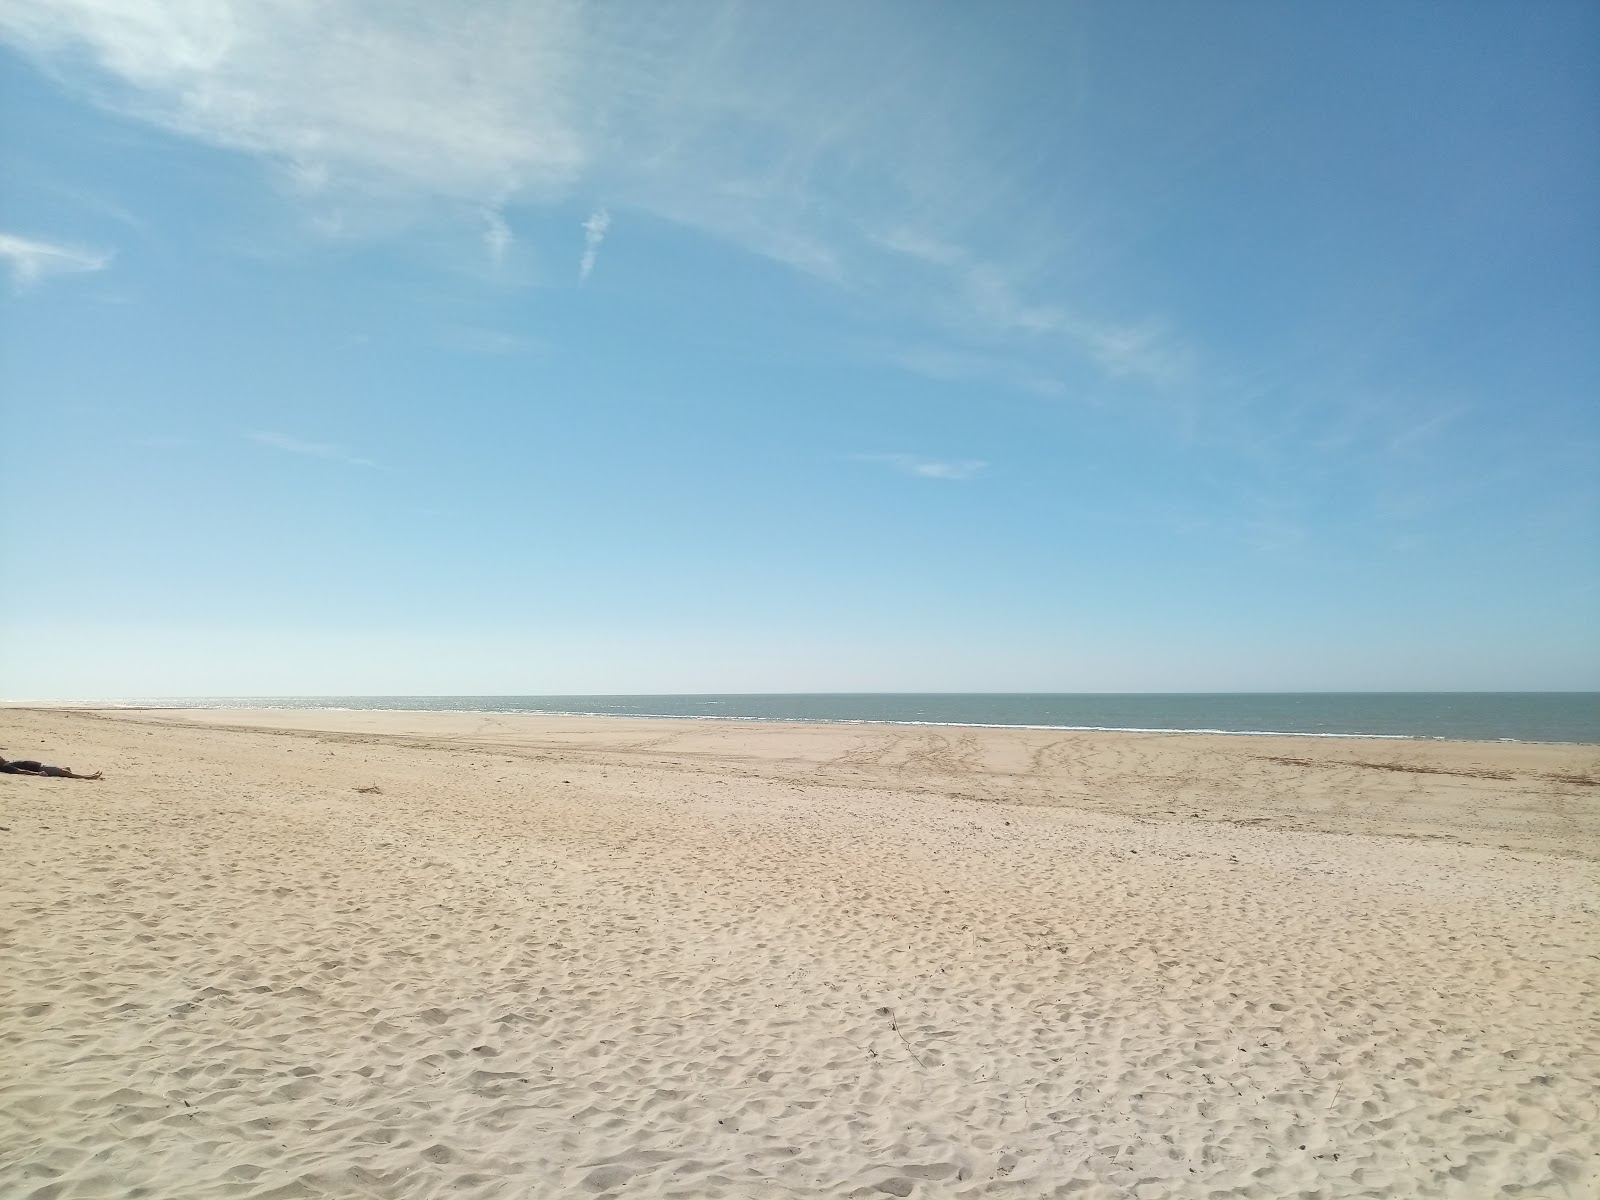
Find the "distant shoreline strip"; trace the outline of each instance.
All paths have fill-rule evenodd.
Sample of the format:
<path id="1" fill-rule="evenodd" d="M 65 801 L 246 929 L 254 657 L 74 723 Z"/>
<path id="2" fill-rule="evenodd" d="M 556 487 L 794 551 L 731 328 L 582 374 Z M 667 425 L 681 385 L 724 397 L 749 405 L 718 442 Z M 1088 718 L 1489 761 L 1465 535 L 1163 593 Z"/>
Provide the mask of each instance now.
<path id="1" fill-rule="evenodd" d="M 355 712 L 472 715 L 476 714 L 575 717 L 588 718 L 836 725 L 883 725 L 901 727 L 1012 729 L 1071 732 L 1106 732 L 1151 734 L 1288 737 L 1413 741 L 1484 741 L 1510 744 L 1589 745 L 1583 742 L 1546 742 L 1511 737 L 1487 738 L 1448 737 L 1444 735 L 1349 732 L 1314 732 L 1283 730 L 1035 724 L 1029 723 L 940 721 L 875 718 L 782 717 L 723 714 L 625 713 L 582 710 L 455 708 L 390 708 L 386 707 L 255 703 L 245 704 L 175 704 L 98 702 L 86 704 L 65 701 L 35 706 L 115 711 L 216 711 Z"/>

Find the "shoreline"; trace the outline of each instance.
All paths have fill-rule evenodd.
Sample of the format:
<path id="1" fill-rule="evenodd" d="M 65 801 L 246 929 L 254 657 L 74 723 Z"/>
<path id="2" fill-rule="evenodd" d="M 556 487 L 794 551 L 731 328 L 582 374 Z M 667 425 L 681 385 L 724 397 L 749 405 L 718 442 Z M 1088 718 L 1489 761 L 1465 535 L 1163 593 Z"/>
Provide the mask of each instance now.
<path id="1" fill-rule="evenodd" d="M 963 798 L 999 805 L 1112 813 L 1156 822 L 1246 823 L 1265 829 L 1423 838 L 1600 859 L 1600 748 L 1581 744 L 1181 732 L 1080 731 L 1009 726 L 919 726 L 895 724 L 423 710 L 138 708 L 9 710 L 147 728 L 288 736 L 335 744 L 393 745 L 482 754 L 514 753 L 720 772 L 930 797 Z"/>
<path id="2" fill-rule="evenodd" d="M 1015 730 L 1080 733 L 1288 738 L 1460 744 L 1469 745 L 1520 745 L 1600 749 L 1600 741 L 1569 741 L 1504 737 L 1491 739 L 1424 734 L 1397 734 L 1362 732 L 1320 732 L 1244 729 L 1108 726 L 905 720 L 857 718 L 794 718 L 722 714 L 626 713 L 573 710 L 459 708 L 398 708 L 307 705 L 217 705 L 10 701 L 0 703 L 0 711 L 77 712 L 245 712 L 370 713 L 410 716 L 442 715 L 574 718 L 614 720 L 644 720 L 735 723 L 763 725 L 794 725 Z"/>

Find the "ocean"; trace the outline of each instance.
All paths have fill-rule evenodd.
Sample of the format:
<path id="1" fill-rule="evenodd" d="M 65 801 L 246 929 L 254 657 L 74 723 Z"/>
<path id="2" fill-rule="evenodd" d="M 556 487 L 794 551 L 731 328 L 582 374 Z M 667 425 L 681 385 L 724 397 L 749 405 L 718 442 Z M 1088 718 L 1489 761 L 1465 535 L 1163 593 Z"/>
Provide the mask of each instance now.
<path id="1" fill-rule="evenodd" d="M 220 697 L 119 701 L 119 705 L 143 707 L 331 709 L 535 713 L 599 716 L 1050 728 L 1073 730 L 1236 733 L 1541 742 L 1600 743 L 1600 692 L 1537 693 L 986 694 L 980 693 L 888 694 L 806 694 Z"/>

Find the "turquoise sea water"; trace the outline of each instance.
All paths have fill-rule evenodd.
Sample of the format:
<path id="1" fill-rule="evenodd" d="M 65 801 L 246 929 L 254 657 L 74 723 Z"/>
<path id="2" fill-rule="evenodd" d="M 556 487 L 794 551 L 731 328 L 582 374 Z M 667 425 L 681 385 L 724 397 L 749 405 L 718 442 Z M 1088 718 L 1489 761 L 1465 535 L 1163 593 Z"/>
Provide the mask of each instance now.
<path id="1" fill-rule="evenodd" d="M 1600 743 L 1600 693 L 1287 693 L 1265 694 L 862 694 L 442 696 L 190 698 L 122 702 L 129 705 L 212 708 L 245 707 L 559 714 L 792 721 L 1036 727 L 1088 730 L 1188 731 L 1547 742 Z"/>

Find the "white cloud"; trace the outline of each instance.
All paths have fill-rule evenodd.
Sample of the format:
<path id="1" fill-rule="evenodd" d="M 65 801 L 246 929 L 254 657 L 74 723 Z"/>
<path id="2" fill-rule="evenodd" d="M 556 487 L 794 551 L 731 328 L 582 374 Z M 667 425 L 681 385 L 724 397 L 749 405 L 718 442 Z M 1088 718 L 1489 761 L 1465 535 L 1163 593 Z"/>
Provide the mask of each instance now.
<path id="1" fill-rule="evenodd" d="M 290 169 L 301 188 L 314 191 L 338 182 L 423 188 L 437 194 L 485 199 L 563 186 L 580 173 L 585 158 L 564 97 L 574 61 L 576 5 L 563 0 L 455 6 L 256 0 L 14 0 L 0 11 L 0 35 L 49 62 L 66 64 L 84 53 L 101 71 L 91 85 L 106 104 L 206 142 L 266 155 Z"/>
<path id="2" fill-rule="evenodd" d="M 839 6 L 823 21 L 805 6 L 728 3 L 641 8 L 573 0 L 477 0 L 467 5 L 392 0 L 8 0 L 0 8 L 0 36 L 107 107 L 210 144 L 255 154 L 276 165 L 291 194 L 315 208 L 314 226 L 335 237 L 394 225 L 393 213 L 482 214 L 487 254 L 498 264 L 512 248 L 507 207 L 567 199 L 579 188 L 609 197 L 587 220 L 578 278 L 589 278 L 613 212 L 630 210 L 687 225 L 841 286 L 886 310 L 920 319 L 959 346 L 996 356 L 1035 355 L 1087 362 L 1108 378 L 1170 385 L 1186 369 L 1183 345 L 1155 320 L 1105 320 L 1072 291 L 1070 217 L 1038 204 L 1024 171 L 995 147 L 980 89 L 995 86 L 980 66 L 895 6 Z"/>
<path id="3" fill-rule="evenodd" d="M 110 254 L 8 234 L 0 233 L 0 259 L 5 261 L 10 270 L 14 284 L 19 288 L 26 288 L 52 275 L 98 271 L 106 267 L 112 258 Z"/>
<path id="4" fill-rule="evenodd" d="M 977 460 L 943 461 L 927 459 L 908 454 L 897 453 L 893 454 L 860 454 L 852 456 L 855 460 L 881 463 L 908 474 L 921 478 L 957 481 L 973 478 L 988 466 L 987 461 Z"/>
<path id="5" fill-rule="evenodd" d="M 595 210 L 583 224 L 585 243 L 580 265 L 579 280 L 587 280 L 594 268 L 598 251 L 610 225 L 611 219 L 608 211 L 603 208 Z"/>
<path id="6" fill-rule="evenodd" d="M 942 274 L 952 285 L 959 304 L 948 315 L 952 322 L 976 323 L 978 336 L 1015 334 L 1031 341 L 1055 341 L 1069 345 L 1112 378 L 1136 378 L 1150 383 L 1171 384 L 1179 382 L 1188 370 L 1188 350 L 1158 323 L 1127 324 L 1091 319 L 1060 304 L 1038 302 L 1026 298 L 1013 273 L 957 245 L 902 228 L 892 228 L 872 238 L 885 251 Z"/>
<path id="7" fill-rule="evenodd" d="M 1008 356 L 974 352 L 939 344 L 919 344 L 866 347 L 866 353 L 872 358 L 935 380 L 948 381 L 987 380 L 1009 388 L 1057 398 L 1067 391 L 1065 385 L 1050 373 Z"/>
<path id="8" fill-rule="evenodd" d="M 370 467 L 377 466 L 372 460 L 348 454 L 339 447 L 331 444 L 309 442 L 275 432 L 253 431 L 247 434 L 249 439 L 258 443 L 287 453 L 336 461 L 355 466 Z"/>

